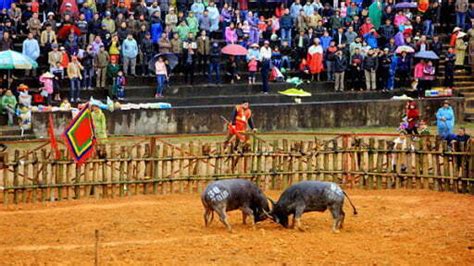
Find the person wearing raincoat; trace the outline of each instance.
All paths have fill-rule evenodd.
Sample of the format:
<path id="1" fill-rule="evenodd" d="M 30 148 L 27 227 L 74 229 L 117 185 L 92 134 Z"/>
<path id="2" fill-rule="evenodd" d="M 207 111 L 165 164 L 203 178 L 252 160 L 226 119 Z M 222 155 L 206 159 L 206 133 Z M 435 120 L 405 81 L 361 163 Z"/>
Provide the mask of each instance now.
<path id="1" fill-rule="evenodd" d="M 91 114 L 94 127 L 95 136 L 99 139 L 103 139 L 107 138 L 106 118 L 104 114 L 100 108 L 96 105 L 92 105 L 92 112 Z"/>
<path id="2" fill-rule="evenodd" d="M 319 38 L 315 38 L 314 41 L 313 45 L 308 49 L 307 58 L 308 63 L 310 68 L 310 72 L 312 75 L 312 80 L 314 80 L 314 75 L 317 75 L 317 80 L 320 81 L 320 74 L 323 70 L 323 49 L 321 45 L 320 46 L 320 42 Z"/>
<path id="3" fill-rule="evenodd" d="M 455 117 L 454 112 L 448 101 L 444 101 L 443 106 L 439 108 L 436 114 L 437 122 L 438 135 L 439 135 L 444 138 L 452 134 L 454 126 L 455 121 Z"/>
<path id="4" fill-rule="evenodd" d="M 369 9 L 369 17 L 370 17 L 375 29 L 378 30 L 381 24 L 382 12 L 383 9 L 382 4 L 379 0 L 375 0 L 370 6 Z"/>
<path id="5" fill-rule="evenodd" d="M 398 56 L 395 54 L 393 54 L 389 70 L 389 73 L 386 86 L 389 91 L 391 91 L 394 89 L 395 83 L 395 78 L 398 62 Z"/>

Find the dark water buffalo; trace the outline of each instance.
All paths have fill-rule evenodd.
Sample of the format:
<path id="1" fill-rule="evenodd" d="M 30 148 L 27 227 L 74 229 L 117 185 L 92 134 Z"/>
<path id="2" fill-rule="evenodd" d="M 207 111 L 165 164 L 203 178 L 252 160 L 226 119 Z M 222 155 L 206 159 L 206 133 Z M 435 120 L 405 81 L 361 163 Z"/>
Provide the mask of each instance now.
<path id="1" fill-rule="evenodd" d="M 288 228 L 288 216 L 293 215 L 292 227 L 294 227 L 296 221 L 296 227 L 302 231 L 300 219 L 303 213 L 315 211 L 323 212 L 327 209 L 329 209 L 334 220 L 333 226 L 332 228 L 334 232 L 339 232 L 343 225 L 345 214 L 343 210 L 344 196 L 347 197 L 353 209 L 355 216 L 358 212 L 347 195 L 337 184 L 330 182 L 308 181 L 303 181 L 288 188 L 283 192 L 278 201 L 273 207 L 270 215 L 274 221 Z"/>
<path id="2" fill-rule="evenodd" d="M 204 215 L 204 220 L 206 228 L 212 221 L 214 211 L 217 212 L 222 223 L 226 225 L 227 229 L 231 232 L 231 227 L 228 221 L 226 212 L 238 209 L 242 210 L 243 219 L 243 223 L 246 224 L 246 218 L 250 216 L 252 225 L 254 226 L 256 222 L 266 219 L 269 211 L 269 205 L 266 197 L 260 189 L 253 183 L 247 180 L 241 179 L 229 179 L 227 180 L 221 180 L 210 183 L 202 194 L 201 199 L 205 210 Z"/>

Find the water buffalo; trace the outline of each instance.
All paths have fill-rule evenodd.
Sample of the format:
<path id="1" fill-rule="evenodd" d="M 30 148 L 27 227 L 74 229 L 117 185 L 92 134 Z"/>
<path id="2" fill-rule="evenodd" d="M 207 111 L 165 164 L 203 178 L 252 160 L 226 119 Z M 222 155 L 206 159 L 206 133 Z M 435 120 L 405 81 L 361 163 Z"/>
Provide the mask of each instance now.
<path id="1" fill-rule="evenodd" d="M 358 212 L 347 195 L 337 184 L 331 182 L 309 181 L 304 181 L 287 188 L 282 194 L 277 203 L 273 203 L 273 207 L 271 212 L 267 214 L 276 222 L 287 228 L 288 228 L 288 216 L 293 215 L 292 227 L 296 226 L 299 230 L 303 231 L 300 220 L 303 213 L 315 211 L 324 212 L 327 208 L 331 211 L 334 221 L 332 229 L 337 233 L 343 226 L 345 214 L 343 210 L 344 196 L 347 197 L 353 209 L 355 216 Z"/>
<path id="2" fill-rule="evenodd" d="M 238 209 L 242 210 L 243 219 L 243 223 L 246 224 L 246 218 L 250 216 L 252 225 L 254 227 L 256 222 L 264 220 L 268 217 L 265 213 L 270 211 L 268 202 L 266 197 L 260 189 L 253 183 L 247 180 L 241 179 L 230 179 L 224 180 L 215 181 L 209 184 L 201 195 L 201 199 L 205 210 L 204 215 L 204 221 L 206 227 L 212 222 L 214 211 L 218 214 L 221 221 L 231 233 L 232 230 L 228 220 L 226 212 Z"/>

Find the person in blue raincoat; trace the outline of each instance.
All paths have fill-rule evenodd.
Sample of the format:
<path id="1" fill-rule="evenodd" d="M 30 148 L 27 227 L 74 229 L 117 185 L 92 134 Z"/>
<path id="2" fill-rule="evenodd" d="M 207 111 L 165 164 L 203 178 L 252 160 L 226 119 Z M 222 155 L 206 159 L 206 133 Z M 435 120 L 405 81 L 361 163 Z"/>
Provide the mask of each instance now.
<path id="1" fill-rule="evenodd" d="M 392 58 L 389 70 L 389 74 L 386 86 L 388 90 L 392 91 L 394 89 L 395 83 L 395 77 L 397 68 L 398 60 L 398 56 L 395 54 L 392 55 Z"/>
<path id="2" fill-rule="evenodd" d="M 455 121 L 455 117 L 454 112 L 448 101 L 447 100 L 443 102 L 443 107 L 439 108 L 436 114 L 437 122 L 438 135 L 440 135 L 443 139 L 451 134 L 452 134 L 454 126 Z"/>

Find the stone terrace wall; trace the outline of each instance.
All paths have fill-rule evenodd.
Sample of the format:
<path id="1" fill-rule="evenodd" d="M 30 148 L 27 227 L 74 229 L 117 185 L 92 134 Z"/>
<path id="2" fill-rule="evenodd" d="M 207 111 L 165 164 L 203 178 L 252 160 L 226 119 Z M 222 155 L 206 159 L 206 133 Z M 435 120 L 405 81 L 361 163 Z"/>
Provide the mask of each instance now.
<path id="1" fill-rule="evenodd" d="M 262 130 L 294 130 L 336 127 L 383 126 L 398 126 L 404 111 L 405 101 L 381 100 L 369 100 L 365 101 L 355 101 L 291 104 L 269 104 L 252 106 L 256 126 Z M 220 116 L 229 117 L 233 106 L 203 106 L 189 108 L 181 107 L 168 110 L 133 110 L 109 112 L 105 112 L 107 120 L 109 134 L 122 135 L 173 134 L 196 133 L 216 133 L 223 132 L 224 124 Z M 434 124 L 436 111 L 441 106 L 444 98 L 419 101 L 418 104 L 423 118 L 430 123 Z M 33 113 L 33 131 L 36 137 L 41 138 L 47 137 L 47 129 L 48 113 Z M 71 119 L 71 112 L 55 112 L 54 117 L 56 134 L 61 134 Z M 456 121 L 463 121 L 464 98 L 449 98 L 456 114 Z"/>

